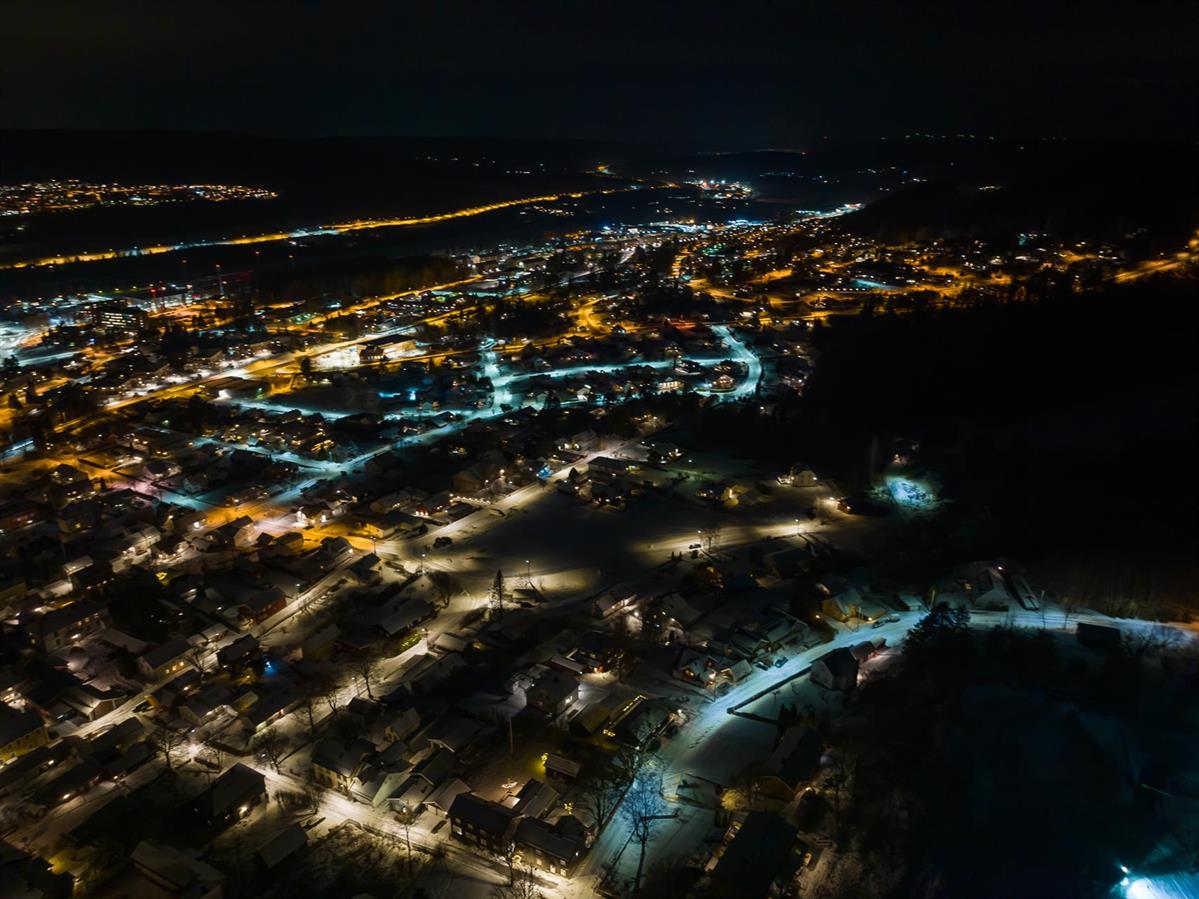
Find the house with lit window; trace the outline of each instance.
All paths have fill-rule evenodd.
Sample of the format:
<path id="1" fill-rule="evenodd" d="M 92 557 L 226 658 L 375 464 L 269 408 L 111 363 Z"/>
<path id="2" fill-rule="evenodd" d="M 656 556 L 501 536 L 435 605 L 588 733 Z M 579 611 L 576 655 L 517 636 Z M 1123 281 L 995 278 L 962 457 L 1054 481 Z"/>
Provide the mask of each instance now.
<path id="1" fill-rule="evenodd" d="M 199 820 L 209 827 L 222 830 L 245 817 L 252 809 L 267 801 L 265 778 L 263 774 L 241 763 L 236 763 L 213 782 L 194 802 L 192 808 Z"/>

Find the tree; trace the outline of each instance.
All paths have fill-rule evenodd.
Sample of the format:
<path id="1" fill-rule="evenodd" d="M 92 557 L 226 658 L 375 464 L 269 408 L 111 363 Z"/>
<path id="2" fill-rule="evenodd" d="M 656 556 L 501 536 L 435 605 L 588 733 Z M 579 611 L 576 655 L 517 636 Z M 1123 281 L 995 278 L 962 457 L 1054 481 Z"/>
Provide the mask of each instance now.
<path id="1" fill-rule="evenodd" d="M 590 816 L 592 825 L 598 832 L 605 824 L 616 808 L 628 781 L 623 770 L 614 765 L 606 765 L 578 784 L 577 791 L 576 808 Z"/>
<path id="2" fill-rule="evenodd" d="M 508 884 L 510 887 L 515 885 L 517 874 L 516 862 L 519 855 L 515 842 L 509 841 L 505 846 L 502 852 L 502 856 L 506 864 L 508 872 Z"/>
<path id="3" fill-rule="evenodd" d="M 505 586 L 502 570 L 497 570 L 489 596 L 489 600 L 492 617 L 497 617 L 502 615 Z"/>
<path id="4" fill-rule="evenodd" d="M 316 726 L 316 711 L 317 703 L 316 698 L 312 695 L 308 695 L 301 701 L 301 707 L 304 711 L 309 725 L 309 729 L 314 731 Z"/>
<path id="5" fill-rule="evenodd" d="M 158 749 L 162 754 L 169 772 L 173 771 L 173 752 L 187 740 L 186 734 L 176 731 L 164 728 L 159 733 L 155 741 Z"/>
<path id="6" fill-rule="evenodd" d="M 494 887 L 490 894 L 492 899 L 543 899 L 535 876 L 532 870 L 528 868 L 515 868 L 508 884 L 502 884 Z"/>
<path id="7" fill-rule="evenodd" d="M 191 647 L 187 652 L 187 657 L 197 671 L 203 673 L 205 670 L 205 664 L 210 654 L 208 647 L 202 644 Z"/>
<path id="8" fill-rule="evenodd" d="M 663 784 L 660 772 L 653 770 L 642 770 L 630 786 L 620 807 L 620 813 L 632 832 L 632 839 L 639 844 L 639 860 L 633 888 L 634 894 L 639 890 L 648 842 L 652 837 L 656 823 L 666 817 L 666 804 L 662 794 Z"/>
<path id="9" fill-rule="evenodd" d="M 410 835 L 410 831 L 420 814 L 419 809 L 406 805 L 396 812 L 396 819 L 404 835 L 406 844 L 408 873 L 412 876 L 413 870 L 412 845 Z"/>
<path id="10" fill-rule="evenodd" d="M 321 695 L 328 707 L 331 714 L 335 714 L 341 708 L 341 691 L 340 686 L 335 676 L 330 676 L 325 679 L 320 688 Z"/>
<path id="11" fill-rule="evenodd" d="M 311 356 L 306 355 L 300 358 L 299 365 L 300 372 L 305 380 L 310 380 L 312 377 L 314 368 L 314 364 Z"/>
<path id="12" fill-rule="evenodd" d="M 904 652 L 910 655 L 956 636 L 968 635 L 969 610 L 964 608 L 954 608 L 943 602 L 935 605 L 926 616 L 911 629 L 905 639 Z"/>
<path id="13" fill-rule="evenodd" d="M 714 523 L 701 530 L 701 536 L 705 552 L 710 554 L 720 546 L 721 528 L 720 523 Z"/>
<path id="14" fill-rule="evenodd" d="M 364 684 L 368 697 L 373 701 L 372 682 L 378 678 L 380 666 L 378 660 L 369 656 L 362 656 L 355 659 L 355 667 Z"/>
<path id="15" fill-rule="evenodd" d="M 280 771 L 280 764 L 289 749 L 288 740 L 278 731 L 272 727 L 257 735 L 254 739 L 251 747 L 253 751 L 266 757 L 276 772 Z"/>
<path id="16" fill-rule="evenodd" d="M 464 592 L 461 584 L 451 573 L 439 570 L 430 570 L 428 576 L 431 584 L 436 592 L 437 604 L 443 608 L 447 606 L 454 596 Z"/>

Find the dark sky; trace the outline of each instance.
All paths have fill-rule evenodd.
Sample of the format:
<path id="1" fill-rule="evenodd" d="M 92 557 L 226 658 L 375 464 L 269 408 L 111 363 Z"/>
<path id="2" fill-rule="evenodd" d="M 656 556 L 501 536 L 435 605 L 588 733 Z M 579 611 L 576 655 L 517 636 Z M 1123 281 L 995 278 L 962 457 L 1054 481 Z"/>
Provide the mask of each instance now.
<path id="1" fill-rule="evenodd" d="M 0 127 L 233 129 L 280 135 L 423 134 L 681 140 L 728 146 L 798 146 L 819 135 L 860 136 L 919 131 L 1102 137 L 1194 137 L 1196 130 L 1198 4 L 1190 0 L 1086 0 L 1082 2 L 762 2 L 751 0 L 634 3 L 572 0 L 510 2 L 314 0 L 112 0 L 71 3 L 54 0 L 0 0 Z"/>

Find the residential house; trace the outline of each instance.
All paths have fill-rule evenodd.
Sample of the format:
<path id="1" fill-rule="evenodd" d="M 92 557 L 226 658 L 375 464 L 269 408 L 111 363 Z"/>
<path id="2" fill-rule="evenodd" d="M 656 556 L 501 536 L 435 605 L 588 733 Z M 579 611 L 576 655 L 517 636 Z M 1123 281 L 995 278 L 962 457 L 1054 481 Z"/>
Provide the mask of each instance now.
<path id="1" fill-rule="evenodd" d="M 139 672 L 144 679 L 151 682 L 157 682 L 175 676 L 191 665 L 190 659 L 192 648 L 185 638 L 174 638 L 151 649 L 138 658 L 137 663 Z"/>
<path id="2" fill-rule="evenodd" d="M 812 665 L 810 677 L 812 682 L 831 690 L 847 691 L 853 689 L 857 681 L 859 663 L 853 652 L 848 648 L 843 647 L 834 650 L 817 659 Z"/>
<path id="3" fill-rule="evenodd" d="M 606 618 L 629 610 L 635 607 L 638 597 L 637 591 L 622 585 L 606 589 L 592 599 L 592 614 L 600 618 Z"/>
<path id="4" fill-rule="evenodd" d="M 255 853 L 255 862 L 261 872 L 269 874 L 279 868 L 281 864 L 305 848 L 308 843 L 307 831 L 298 823 L 293 823 L 271 839 Z"/>
<path id="5" fill-rule="evenodd" d="M 818 733 L 811 728 L 799 724 L 787 729 L 764 766 L 766 770 L 755 778 L 755 785 L 759 795 L 790 802 L 798 796 L 801 790 L 810 784 L 819 770 L 822 752 L 821 740 Z"/>
<path id="6" fill-rule="evenodd" d="M 19 757 L 49 742 L 48 730 L 44 721 L 38 713 L 32 710 L 20 711 L 0 702 L 0 764 L 7 764 Z"/>
<path id="7" fill-rule="evenodd" d="M 787 886 L 804 863 L 803 847 L 795 827 L 777 816 L 766 812 L 750 812 L 712 870 L 706 895 L 721 899 L 742 899 L 747 896 L 756 899 L 785 894 Z"/>
<path id="8" fill-rule="evenodd" d="M 390 743 L 405 741 L 420 728 L 420 717 L 414 708 L 408 708 L 388 721 L 384 728 L 383 734 L 385 739 Z"/>
<path id="9" fill-rule="evenodd" d="M 547 753 L 544 765 L 547 778 L 569 783 L 575 781 L 582 769 L 581 764 L 565 757 L 552 753 Z"/>
<path id="10" fill-rule="evenodd" d="M 533 817 L 522 817 L 517 824 L 513 838 L 522 862 L 550 873 L 568 878 L 573 876 L 586 848 L 586 830 L 581 821 L 572 815 L 563 815 L 553 825 Z"/>
<path id="11" fill-rule="evenodd" d="M 30 640 L 36 648 L 45 653 L 50 653 L 97 633 L 111 626 L 112 621 L 106 607 L 96 602 L 84 600 L 30 618 L 25 623 L 25 628 Z"/>
<path id="12" fill-rule="evenodd" d="M 526 695 L 530 706 L 551 717 L 561 714 L 577 700 L 579 695 L 579 682 L 577 678 L 565 672 L 552 670 L 540 677 Z"/>
<path id="13" fill-rule="evenodd" d="M 193 803 L 193 810 L 201 822 L 210 827 L 222 830 L 229 825 L 244 817 L 252 809 L 267 800 L 264 775 L 241 763 L 236 763 L 213 782 Z"/>
<path id="14" fill-rule="evenodd" d="M 512 810 L 498 803 L 487 800 L 473 793 L 462 793 L 455 798 L 449 810 L 452 834 L 458 840 L 498 855 L 503 855 L 512 844 L 516 823 L 516 815 Z"/>
<path id="15" fill-rule="evenodd" d="M 862 603 L 862 596 L 855 586 L 847 585 L 829 586 L 821 583 L 820 588 L 824 595 L 821 605 L 821 612 L 829 618 L 843 623 L 859 616 Z"/>
<path id="16" fill-rule="evenodd" d="M 166 844 L 143 840 L 135 848 L 131 856 L 136 872 L 165 895 L 187 899 L 222 899 L 225 876 L 222 872 L 191 854 Z"/>
<path id="17" fill-rule="evenodd" d="M 54 873 L 49 862 L 39 857 L 30 855 L 7 842 L 0 841 L 0 896 L 16 899 L 70 899 L 74 888 L 74 879 L 70 873 Z"/>
<path id="18" fill-rule="evenodd" d="M 350 740 L 327 738 L 318 741 L 312 752 L 313 777 L 319 783 L 329 788 L 348 793 L 355 778 L 369 759 L 377 752 L 375 745 L 369 741 L 361 738 Z"/>
<path id="19" fill-rule="evenodd" d="M 259 644 L 256 638 L 250 634 L 244 634 L 237 639 L 218 650 L 216 657 L 217 664 L 223 669 L 235 669 L 242 668 L 258 655 Z"/>

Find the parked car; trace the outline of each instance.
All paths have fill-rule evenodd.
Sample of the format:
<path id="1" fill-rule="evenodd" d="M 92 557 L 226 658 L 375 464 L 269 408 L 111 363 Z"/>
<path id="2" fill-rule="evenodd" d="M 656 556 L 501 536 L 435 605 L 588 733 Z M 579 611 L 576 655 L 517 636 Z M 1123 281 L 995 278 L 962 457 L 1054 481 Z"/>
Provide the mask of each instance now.
<path id="1" fill-rule="evenodd" d="M 774 665 L 775 668 L 781 668 L 786 664 L 787 660 L 785 657 L 780 657 L 775 660 Z"/>
<path id="2" fill-rule="evenodd" d="M 452 538 L 445 536 L 439 536 L 434 541 L 433 546 L 438 549 L 450 546 L 453 542 Z"/>
<path id="3" fill-rule="evenodd" d="M 759 660 L 754 664 L 762 670 L 767 671 L 771 669 L 771 665 L 768 661 L 764 660 Z"/>

